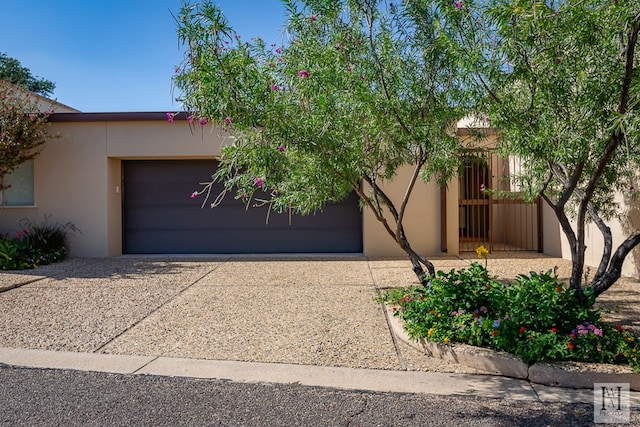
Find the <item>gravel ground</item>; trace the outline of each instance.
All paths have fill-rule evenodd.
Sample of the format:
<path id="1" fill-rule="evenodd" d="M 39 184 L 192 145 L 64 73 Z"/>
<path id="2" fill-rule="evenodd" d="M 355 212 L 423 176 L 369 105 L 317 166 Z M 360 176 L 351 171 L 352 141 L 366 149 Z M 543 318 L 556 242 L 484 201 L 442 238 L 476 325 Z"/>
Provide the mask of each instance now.
<path id="1" fill-rule="evenodd" d="M 373 300 L 381 289 L 407 285 L 417 282 L 407 261 L 348 258 L 330 260 L 254 258 L 242 259 L 134 258 L 123 257 L 102 260 L 76 259 L 24 273 L 0 273 L 0 286 L 51 276 L 0 294 L 0 347 L 24 348 L 230 360 L 288 363 L 361 368 L 395 369 L 466 373 L 477 373 L 472 369 L 426 356 L 411 347 L 392 339 L 382 307 Z M 509 257 L 490 256 L 488 270 L 502 279 L 513 279 L 516 274 L 557 268 L 561 278 L 569 275 L 569 261 L 532 254 L 515 254 Z M 640 327 L 638 280 L 624 279 L 601 298 L 607 320 Z M 438 269 L 447 270 L 464 267 L 476 257 L 474 252 L 467 259 L 439 258 L 432 260 Z"/>

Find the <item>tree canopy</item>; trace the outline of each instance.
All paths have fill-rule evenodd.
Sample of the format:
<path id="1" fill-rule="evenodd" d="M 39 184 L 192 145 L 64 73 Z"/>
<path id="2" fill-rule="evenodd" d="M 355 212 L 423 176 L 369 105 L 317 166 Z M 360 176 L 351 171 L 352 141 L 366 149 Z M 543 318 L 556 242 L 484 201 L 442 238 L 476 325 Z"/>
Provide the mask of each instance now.
<path id="1" fill-rule="evenodd" d="M 452 24 L 459 9 L 454 3 L 413 1 L 402 2 L 358 1 L 289 0 L 284 2 L 289 16 L 284 39 L 271 45 L 258 38 L 246 40 L 234 32 L 219 8 L 210 1 L 184 5 L 177 17 L 179 39 L 187 48 L 185 58 L 173 80 L 185 107 L 198 119 L 217 123 L 229 130 L 236 141 L 223 150 L 220 167 L 214 177 L 248 203 L 267 205 L 278 212 L 286 210 L 306 214 L 322 209 L 326 203 L 341 200 L 354 190 L 389 234 L 408 255 L 418 276 L 423 277 L 424 267 L 433 274 L 433 265 L 411 247 L 403 226 L 403 220 L 411 194 L 418 180 L 436 178 L 443 184 L 455 173 L 459 144 L 455 134 L 457 122 L 472 104 L 464 90 L 466 74 L 460 72 L 459 59 L 449 47 L 454 42 Z M 403 165 L 412 169 L 403 200 L 394 202 L 384 190 L 384 182 L 395 177 Z"/>
<path id="2" fill-rule="evenodd" d="M 49 98 L 53 93 L 55 89 L 55 83 L 45 79 L 34 76 L 29 69 L 21 65 L 20 61 L 14 58 L 8 57 L 6 53 L 0 53 L 0 80 L 5 80 L 17 85 L 24 87 L 33 92 Z"/>
<path id="3" fill-rule="evenodd" d="M 526 1 L 493 0 L 469 5 L 468 18 L 462 26 L 466 39 L 472 62 L 469 66 L 486 96 L 482 109 L 489 114 L 491 124 L 500 131 L 500 149 L 506 155 L 516 155 L 524 159 L 527 166 L 519 176 L 530 198 L 540 197 L 552 208 L 569 243 L 573 263 L 571 285 L 583 299 L 583 289 L 593 298 L 611 286 L 620 277 L 623 260 L 640 241 L 640 224 L 615 248 L 607 221 L 622 214 L 617 197 L 637 194 L 637 172 L 640 165 L 640 85 L 638 41 L 640 26 L 640 2 L 602 0 Z M 601 261 L 593 277 L 585 279 L 586 226 L 591 221 L 601 232 L 604 245 Z"/>
<path id="4" fill-rule="evenodd" d="M 540 197 L 552 208 L 568 241 L 573 264 L 570 284 L 581 301 L 592 301 L 619 279 L 623 261 L 640 242 L 639 224 L 615 249 L 608 221 L 622 213 L 616 196 L 638 194 L 640 81 L 637 44 L 640 27 L 640 3 L 614 0 L 409 0 L 395 3 L 370 0 L 285 0 L 289 18 L 284 41 L 270 45 L 259 39 L 245 40 L 234 32 L 218 7 L 208 1 L 184 5 L 177 18 L 179 39 L 187 48 L 185 59 L 174 79 L 185 106 L 194 116 L 219 123 L 231 132 L 236 141 L 225 150 L 215 179 L 225 182 L 227 191 L 236 191 L 236 196 L 274 209 L 310 213 L 354 190 L 410 258 L 418 275 L 422 266 L 434 270 L 427 259 L 413 250 L 401 224 L 411 192 L 419 178 L 446 181 L 455 174 L 460 149 L 455 122 L 473 112 L 499 131 L 499 149 L 505 156 L 518 155 L 526 165 L 516 176 L 529 199 Z M 589 221 L 600 230 L 605 249 L 593 278 L 585 279 L 586 234 Z M 398 168 L 408 166 L 413 170 L 404 199 L 395 205 L 384 189 L 384 182 L 397 177 Z"/>

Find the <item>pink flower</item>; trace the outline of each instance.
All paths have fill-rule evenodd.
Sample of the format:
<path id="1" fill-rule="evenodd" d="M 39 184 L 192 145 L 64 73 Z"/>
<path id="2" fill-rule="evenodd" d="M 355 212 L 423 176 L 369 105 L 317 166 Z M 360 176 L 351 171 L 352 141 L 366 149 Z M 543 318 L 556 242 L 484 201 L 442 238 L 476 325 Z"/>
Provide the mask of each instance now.
<path id="1" fill-rule="evenodd" d="M 282 153 L 284 152 L 286 148 L 282 145 L 281 144 L 278 148 L 278 151 Z"/>
<path id="2" fill-rule="evenodd" d="M 279 89 L 277 85 L 275 85 L 275 84 L 271 86 L 271 89 L 274 91 L 278 91 L 278 89 Z"/>
<path id="3" fill-rule="evenodd" d="M 481 183 L 480 188 L 480 193 L 484 193 L 485 189 L 485 184 L 483 183 Z"/>
<path id="4" fill-rule="evenodd" d="M 172 123 L 174 121 L 174 117 L 172 113 L 168 112 L 166 113 L 167 121 L 167 122 Z"/>
<path id="5" fill-rule="evenodd" d="M 208 122 L 207 118 L 202 118 L 200 119 L 199 120 L 199 124 L 203 126 L 207 124 Z"/>
<path id="6" fill-rule="evenodd" d="M 29 113 L 28 116 L 31 120 L 32 119 L 36 117 L 37 116 L 33 113 Z"/>
<path id="7" fill-rule="evenodd" d="M 231 124 L 232 122 L 232 120 L 230 116 L 227 116 L 225 119 L 225 123 L 227 124 Z"/>
<path id="8" fill-rule="evenodd" d="M 198 192 L 196 191 L 194 191 L 191 195 L 190 197 L 193 199 L 194 199 L 198 196 Z"/>
<path id="9" fill-rule="evenodd" d="M 261 188 L 263 186 L 263 182 L 264 183 L 262 178 L 258 177 L 259 178 L 255 178 L 255 183 L 257 187 Z"/>
<path id="10" fill-rule="evenodd" d="M 189 115 L 187 118 L 187 120 L 189 124 L 193 123 L 194 119 L 193 116 Z"/>
<path id="11" fill-rule="evenodd" d="M 316 19 L 316 15 L 311 15 L 310 20 L 312 23 L 315 22 L 317 18 Z"/>
<path id="12" fill-rule="evenodd" d="M 455 8 L 457 9 L 461 9 L 462 7 L 462 0 L 456 0 L 454 3 Z"/>
<path id="13" fill-rule="evenodd" d="M 282 50 L 281 52 L 281 48 L 276 48 L 275 51 L 277 54 L 281 54 Z"/>
<path id="14" fill-rule="evenodd" d="M 302 70 L 297 73 L 298 77 L 303 77 L 308 78 L 309 76 L 309 72 L 306 70 Z"/>
<path id="15" fill-rule="evenodd" d="M 20 232 L 16 232 L 15 234 L 16 238 L 20 238 L 21 237 L 21 233 Z"/>
<path id="16" fill-rule="evenodd" d="M 179 67 L 177 66 L 174 67 L 174 72 L 177 73 L 179 72 Z"/>

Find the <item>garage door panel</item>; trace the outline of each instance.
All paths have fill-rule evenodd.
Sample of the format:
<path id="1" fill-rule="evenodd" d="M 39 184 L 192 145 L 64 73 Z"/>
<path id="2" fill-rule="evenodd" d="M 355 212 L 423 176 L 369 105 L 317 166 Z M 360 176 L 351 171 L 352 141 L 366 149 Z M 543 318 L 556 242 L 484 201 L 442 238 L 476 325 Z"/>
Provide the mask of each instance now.
<path id="1" fill-rule="evenodd" d="M 195 160 L 123 161 L 123 193 L 124 253 L 317 253 L 362 252 L 362 219 L 356 196 L 352 195 L 342 203 L 327 206 L 323 212 L 305 216 L 271 212 L 267 223 L 268 207 L 245 209 L 246 205 L 229 194 L 220 206 L 211 209 L 208 203 L 202 208 L 202 195 L 195 199 L 190 198 L 191 193 L 200 187 L 199 183 L 209 180 L 217 165 L 215 161 Z M 211 193 L 214 198 L 222 187 L 218 185 Z"/>

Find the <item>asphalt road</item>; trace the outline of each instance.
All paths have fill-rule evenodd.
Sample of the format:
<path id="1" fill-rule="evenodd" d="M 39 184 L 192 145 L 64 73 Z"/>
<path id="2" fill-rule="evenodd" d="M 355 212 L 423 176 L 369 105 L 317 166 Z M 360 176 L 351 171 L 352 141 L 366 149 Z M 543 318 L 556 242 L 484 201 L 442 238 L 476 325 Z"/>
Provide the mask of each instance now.
<path id="1" fill-rule="evenodd" d="M 252 384 L 158 376 L 126 375 L 60 370 L 23 368 L 0 366 L 0 426 L 279 426 L 526 426 L 588 426 L 593 420 L 592 404 L 544 404 L 539 402 L 468 397 L 351 391 L 296 385 Z M 632 411 L 632 424 L 640 425 L 640 417 L 637 411 Z"/>

